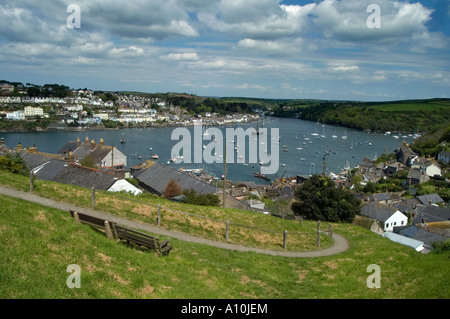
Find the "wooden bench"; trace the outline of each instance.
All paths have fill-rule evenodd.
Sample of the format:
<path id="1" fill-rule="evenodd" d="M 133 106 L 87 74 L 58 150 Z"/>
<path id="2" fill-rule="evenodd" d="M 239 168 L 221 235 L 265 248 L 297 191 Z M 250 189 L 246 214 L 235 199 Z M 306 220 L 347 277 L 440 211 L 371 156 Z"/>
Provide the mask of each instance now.
<path id="1" fill-rule="evenodd" d="M 115 223 L 111 222 L 107 220 L 78 212 L 74 211 L 69 211 L 72 217 L 74 218 L 75 222 L 81 223 L 100 228 L 104 229 L 106 233 L 106 237 L 110 239 L 114 239 L 113 233 L 112 232 L 112 228 L 111 228 Z"/>
<path id="2" fill-rule="evenodd" d="M 143 246 L 156 251 L 158 255 L 168 255 L 172 247 L 169 243 L 169 239 L 161 243 L 158 238 L 127 228 L 120 226 L 116 224 L 113 224 L 113 229 L 114 237 L 120 240 L 122 239 L 140 246 Z"/>

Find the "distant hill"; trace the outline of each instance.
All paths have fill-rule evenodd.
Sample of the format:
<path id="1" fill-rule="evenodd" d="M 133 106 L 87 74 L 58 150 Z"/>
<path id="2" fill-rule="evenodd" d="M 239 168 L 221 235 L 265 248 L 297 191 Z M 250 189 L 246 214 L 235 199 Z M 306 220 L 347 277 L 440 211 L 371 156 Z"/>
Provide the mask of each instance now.
<path id="1" fill-rule="evenodd" d="M 287 103 L 286 105 L 275 110 L 274 115 L 285 117 L 295 117 L 306 120 L 317 121 L 328 124 L 337 125 L 363 130 L 385 132 L 383 131 L 404 132 L 429 132 L 438 127 L 450 122 L 450 99 L 429 99 L 425 100 L 413 100 L 382 102 L 324 101 L 317 101 L 308 105 L 296 105 L 293 103 Z"/>

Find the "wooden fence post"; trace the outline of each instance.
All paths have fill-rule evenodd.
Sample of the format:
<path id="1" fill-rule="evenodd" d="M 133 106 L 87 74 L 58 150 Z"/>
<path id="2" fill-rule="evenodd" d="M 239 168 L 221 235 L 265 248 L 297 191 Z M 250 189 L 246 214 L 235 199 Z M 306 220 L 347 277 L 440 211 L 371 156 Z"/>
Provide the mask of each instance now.
<path id="1" fill-rule="evenodd" d="M 229 222 L 227 219 L 226 224 L 226 231 L 225 238 L 227 242 L 229 238 Z"/>
<path id="2" fill-rule="evenodd" d="M 96 202 L 95 197 L 95 187 L 91 187 L 91 200 L 92 208 L 95 209 Z"/>
<path id="3" fill-rule="evenodd" d="M 73 214 L 74 220 L 76 223 L 80 223 L 80 221 L 79 216 L 77 212 L 74 212 Z"/>
<path id="4" fill-rule="evenodd" d="M 157 226 L 159 227 L 161 223 L 161 206 L 159 203 L 157 211 Z"/>
<path id="5" fill-rule="evenodd" d="M 30 192 L 33 192 L 35 187 L 34 184 L 35 176 L 33 172 L 34 171 L 30 171 Z"/>
<path id="6" fill-rule="evenodd" d="M 104 224 L 105 225 L 106 237 L 109 239 L 113 239 L 114 237 L 112 233 L 112 232 L 109 221 L 105 221 Z"/>
<path id="7" fill-rule="evenodd" d="M 329 225 L 329 231 L 328 229 L 330 239 L 332 239 L 333 235 L 332 225 L 330 223 Z"/>
<path id="8" fill-rule="evenodd" d="M 288 233 L 286 229 L 283 234 L 283 247 L 285 251 L 287 248 L 287 235 Z"/>
<path id="9" fill-rule="evenodd" d="M 320 220 L 318 221 L 317 232 L 317 245 L 320 249 Z"/>

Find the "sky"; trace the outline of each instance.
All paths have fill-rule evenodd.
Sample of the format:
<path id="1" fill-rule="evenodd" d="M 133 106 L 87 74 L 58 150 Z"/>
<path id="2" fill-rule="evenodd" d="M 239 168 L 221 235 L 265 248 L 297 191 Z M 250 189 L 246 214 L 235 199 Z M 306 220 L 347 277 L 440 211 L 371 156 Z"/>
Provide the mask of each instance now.
<path id="1" fill-rule="evenodd" d="M 26 0 L 20 1 L 0 0 L 0 79 L 41 85 L 49 83 L 63 84 L 73 88 L 84 88 L 109 91 L 174 92 L 221 97 L 230 96 L 285 99 L 307 99 L 385 101 L 428 98 L 450 98 L 450 0 L 315 0 L 131 0 L 123 1 L 101 0 L 56 0 L 48 1 Z M 73 4 L 78 5 L 79 11 L 67 8 Z M 376 5 L 378 10 L 368 9 L 370 5 Z"/>

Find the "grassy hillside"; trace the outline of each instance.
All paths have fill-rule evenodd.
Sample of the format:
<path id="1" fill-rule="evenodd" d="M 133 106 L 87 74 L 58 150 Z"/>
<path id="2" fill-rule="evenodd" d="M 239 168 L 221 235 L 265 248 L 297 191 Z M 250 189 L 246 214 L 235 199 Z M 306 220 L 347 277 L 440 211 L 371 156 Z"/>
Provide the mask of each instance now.
<path id="1" fill-rule="evenodd" d="M 350 249 L 338 255 L 318 258 L 289 258 L 231 251 L 171 239 L 171 243 L 174 247 L 168 257 L 158 257 L 152 252 L 136 249 L 108 239 L 100 232 L 88 226 L 75 223 L 68 213 L 0 195 L 1 212 L 0 217 L 0 298 L 80 298 L 91 299 L 122 298 L 181 299 L 185 298 L 228 299 L 248 299 L 375 298 L 442 298 L 449 299 L 450 269 L 448 265 L 449 255 L 423 255 L 372 233 L 355 225 L 342 224 L 336 225 L 336 230 L 350 240 Z M 380 265 L 381 272 L 381 289 L 369 289 L 365 283 L 369 274 L 366 268 L 372 264 Z M 66 268 L 72 264 L 78 265 L 81 270 L 81 288 L 68 289 L 66 282 L 69 275 Z"/>
<path id="2" fill-rule="evenodd" d="M 333 223 L 334 232 L 346 237 L 350 244 L 350 249 L 338 255 L 314 258 L 290 258 L 232 251 L 171 239 L 173 248 L 168 257 L 157 257 L 153 252 L 137 249 L 109 240 L 100 232 L 88 226 L 76 224 L 68 213 L 0 195 L 0 298 L 148 298 L 181 299 L 185 298 L 230 299 L 236 298 L 265 299 L 356 298 L 437 298 L 448 299 L 450 282 L 449 253 L 438 255 L 431 254 L 423 255 L 408 247 L 397 244 L 356 225 Z M 300 228 L 299 222 L 277 219 L 269 216 L 228 209 L 203 207 L 200 213 L 220 219 L 229 219 L 265 228 L 269 227 L 292 230 Z M 99 193 L 97 197 L 98 208 L 129 219 L 154 224 L 155 220 L 149 209 L 107 196 Z M 36 192 L 54 199 L 86 206 L 90 205 L 90 190 L 42 181 L 36 181 Z M 184 231 L 209 238 L 223 240 L 223 230 L 216 232 L 214 224 L 197 222 L 193 219 L 169 218 L 177 221 L 165 220 L 170 215 L 165 211 L 163 219 L 163 227 Z M 0 178 L 1 183 L 24 191 L 28 190 L 27 178 L 2 171 Z M 71 263 L 81 267 L 81 289 L 70 289 L 65 285 L 69 274 L 66 270 Z M 365 283 L 368 277 L 367 266 L 377 264 L 381 269 L 381 289 L 369 289 Z M 258 234 L 242 230 L 232 236 L 234 243 L 257 245 L 254 238 Z M 280 245 L 267 236 L 259 234 L 257 242 L 269 248 L 277 249 Z M 171 202 L 173 209 L 198 211 L 199 208 Z M 154 197 L 148 197 L 148 201 L 165 205 L 170 203 Z M 301 227 L 314 227 L 315 223 L 305 221 Z"/>

